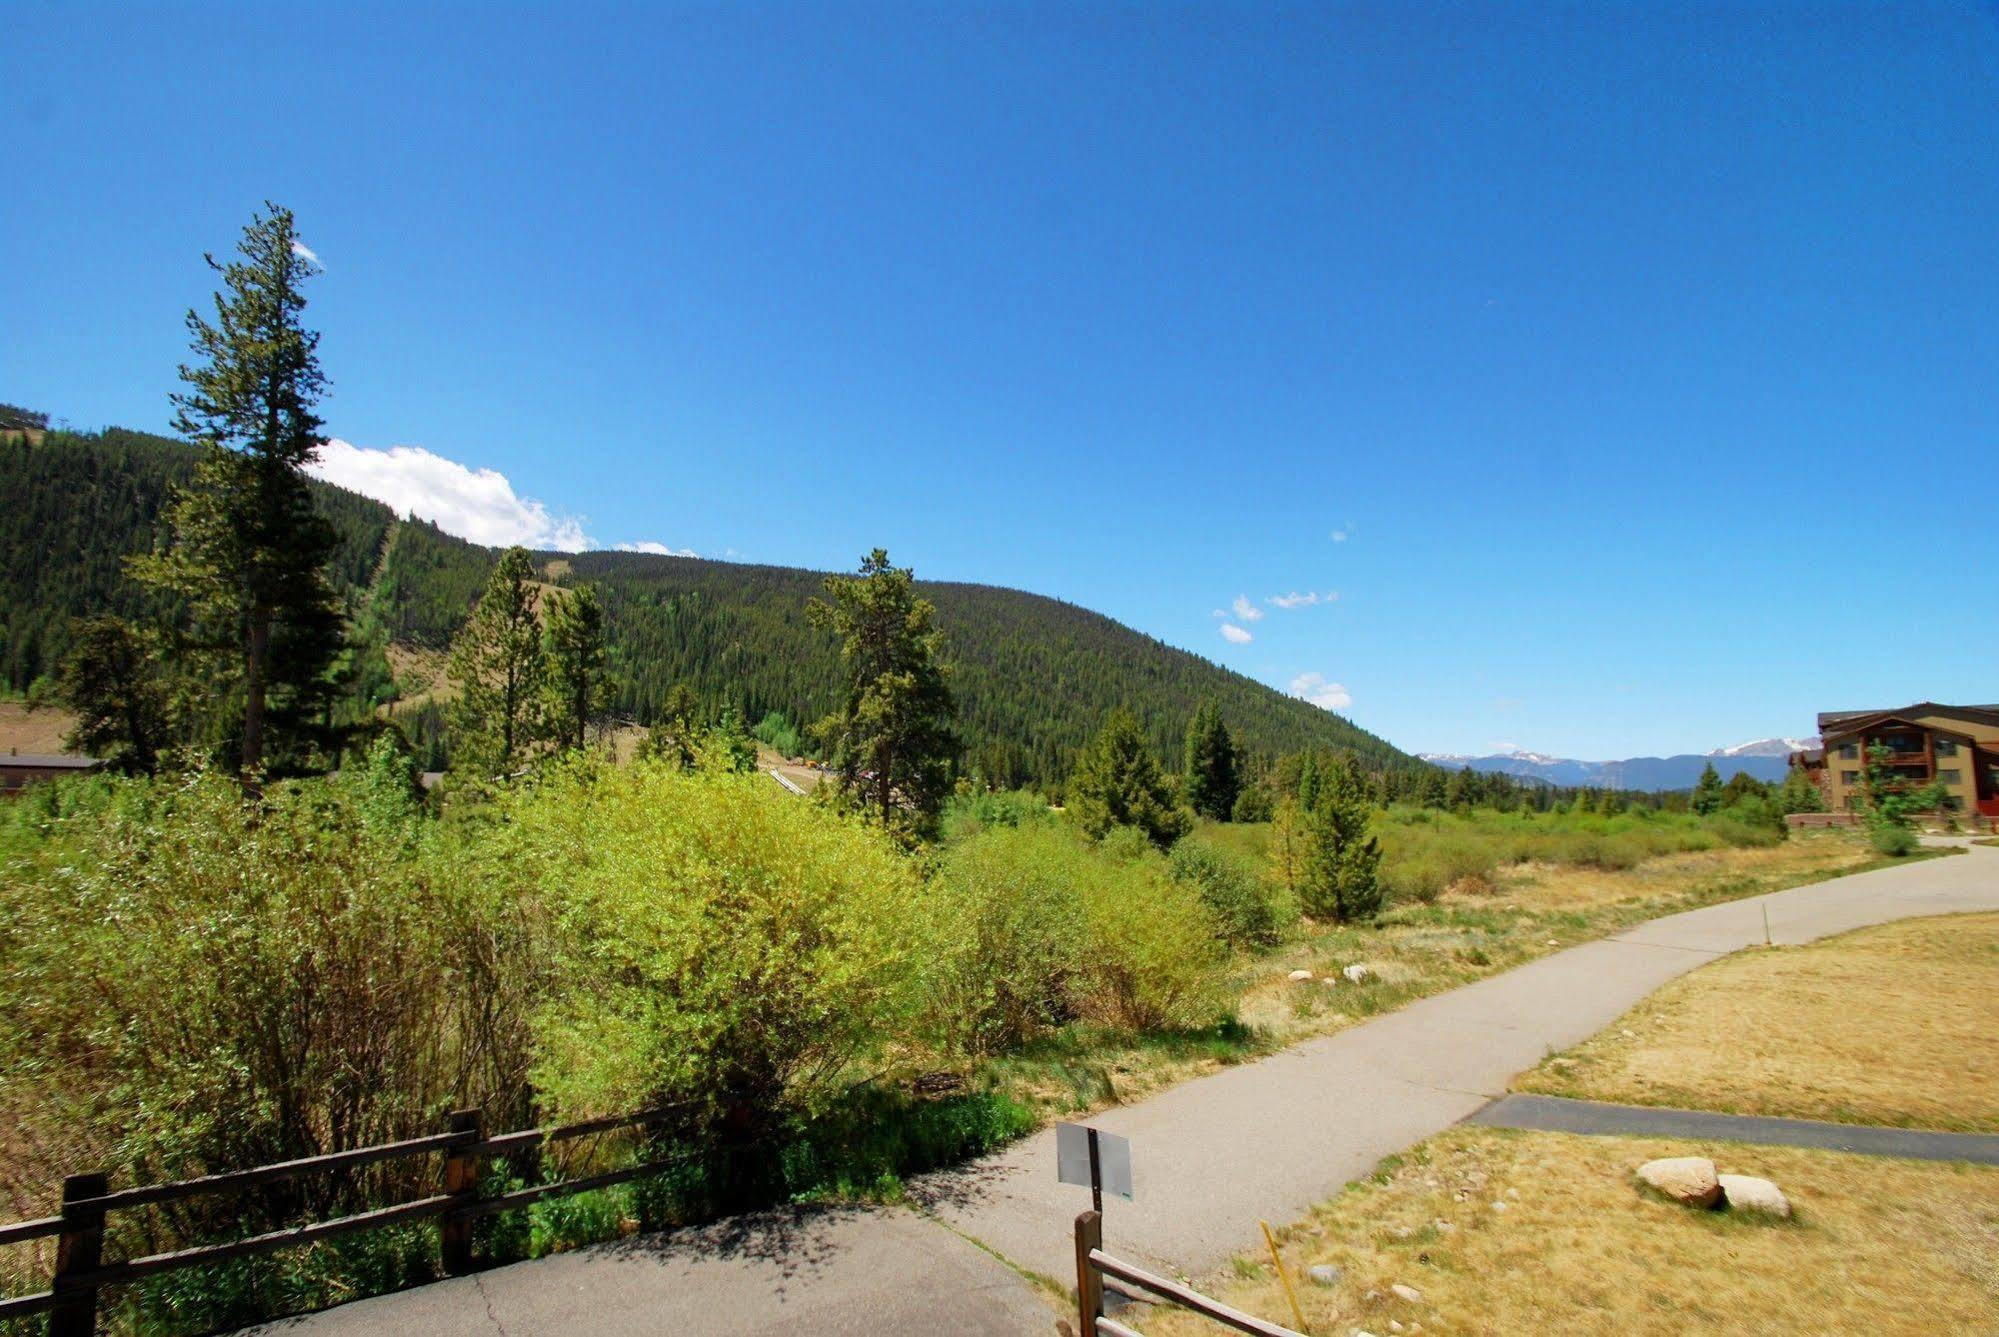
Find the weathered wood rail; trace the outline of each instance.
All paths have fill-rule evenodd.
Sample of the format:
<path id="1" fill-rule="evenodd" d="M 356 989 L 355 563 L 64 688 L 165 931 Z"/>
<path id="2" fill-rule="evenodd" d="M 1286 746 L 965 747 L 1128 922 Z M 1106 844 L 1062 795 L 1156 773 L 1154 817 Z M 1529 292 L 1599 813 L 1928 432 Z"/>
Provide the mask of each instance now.
<path id="1" fill-rule="evenodd" d="M 581 1137 L 659 1124 L 688 1108 L 677 1104 L 623 1115 L 488 1136 L 479 1109 L 454 1112 L 446 1132 L 185 1180 L 111 1190 L 106 1173 L 74 1174 L 64 1180 L 59 1214 L 0 1224 L 0 1246 L 55 1237 L 56 1253 L 49 1290 L 0 1300 L 0 1321 L 47 1313 L 49 1337 L 85 1337 L 96 1332 L 100 1290 L 159 1274 L 275 1252 L 350 1233 L 421 1220 L 438 1219 L 441 1262 L 448 1275 L 473 1269 L 473 1222 L 486 1216 L 663 1172 L 689 1161 L 695 1153 L 682 1152 L 595 1174 L 483 1196 L 478 1192 L 483 1163 Z M 287 1179 L 436 1154 L 442 1156 L 437 1193 L 402 1203 L 218 1243 L 199 1245 L 108 1263 L 102 1257 L 107 1217 L 112 1212 L 249 1189 Z"/>
<path id="2" fill-rule="evenodd" d="M 1235 1309 L 1169 1279 L 1156 1276 L 1102 1251 L 1102 1213 L 1093 1210 L 1082 1213 L 1075 1222 L 1078 1312 L 1081 1337 L 1142 1337 L 1135 1329 L 1104 1315 L 1103 1278 L 1107 1275 L 1237 1331 L 1261 1337 L 1305 1337 L 1297 1332 Z"/>

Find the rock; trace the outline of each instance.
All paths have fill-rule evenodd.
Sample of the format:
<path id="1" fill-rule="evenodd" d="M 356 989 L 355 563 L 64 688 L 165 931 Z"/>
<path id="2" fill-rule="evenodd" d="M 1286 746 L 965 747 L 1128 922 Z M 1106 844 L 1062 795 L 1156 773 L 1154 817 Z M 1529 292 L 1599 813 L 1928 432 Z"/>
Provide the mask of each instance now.
<path id="1" fill-rule="evenodd" d="M 1316 1284 L 1329 1287 L 1337 1285 L 1342 1279 L 1342 1272 L 1339 1267 L 1329 1264 L 1319 1264 L 1308 1268 L 1308 1277 Z"/>
<path id="2" fill-rule="evenodd" d="M 1404 1331 L 1404 1325 L 1398 1320 L 1391 1319 L 1389 1325 L 1391 1332 L 1400 1333 Z"/>
<path id="3" fill-rule="evenodd" d="M 1510 1205 L 1506 1200 L 1493 1200 L 1492 1207 L 1493 1212 L 1504 1212 L 1509 1210 Z"/>
<path id="4" fill-rule="evenodd" d="M 1773 1183 L 1767 1179 L 1733 1174 L 1718 1175 L 1718 1183 L 1727 1205 L 1731 1210 L 1761 1213 L 1780 1219 L 1789 1219 L 1792 1209 L 1786 1195 Z"/>
<path id="5" fill-rule="evenodd" d="M 1720 1200 L 1722 1191 L 1712 1160 L 1704 1157 L 1678 1157 L 1655 1160 L 1641 1165 L 1636 1172 L 1641 1181 L 1677 1202 L 1696 1207 L 1710 1207 Z"/>
<path id="6" fill-rule="evenodd" d="M 1404 1301 L 1410 1303 L 1420 1303 L 1422 1299 L 1421 1292 L 1415 1288 L 1401 1283 L 1394 1283 L 1390 1289 L 1393 1294 Z"/>
<path id="7" fill-rule="evenodd" d="M 1621 1038 L 1631 1039 L 1635 1037 L 1635 1032 L 1627 1028 L 1620 1031 Z"/>
<path id="8" fill-rule="evenodd" d="M 1358 984 L 1372 977 L 1374 973 L 1368 966 L 1361 964 L 1352 964 L 1345 967 L 1341 973 L 1350 982 Z"/>
<path id="9" fill-rule="evenodd" d="M 1288 977 L 1290 981 L 1295 982 L 1309 981 L 1314 978 L 1313 972 L 1306 969 L 1300 969 L 1290 972 Z"/>

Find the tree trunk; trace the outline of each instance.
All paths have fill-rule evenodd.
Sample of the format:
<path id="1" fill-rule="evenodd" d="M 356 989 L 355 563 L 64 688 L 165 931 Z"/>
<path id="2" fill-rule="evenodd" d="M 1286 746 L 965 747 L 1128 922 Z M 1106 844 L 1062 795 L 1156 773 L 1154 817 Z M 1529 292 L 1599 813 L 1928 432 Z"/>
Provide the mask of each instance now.
<path id="1" fill-rule="evenodd" d="M 246 689 L 241 772 L 246 775 L 261 770 L 263 761 L 263 741 L 266 700 L 266 675 L 271 629 L 269 615 L 261 611 L 252 612 L 246 655 Z"/>

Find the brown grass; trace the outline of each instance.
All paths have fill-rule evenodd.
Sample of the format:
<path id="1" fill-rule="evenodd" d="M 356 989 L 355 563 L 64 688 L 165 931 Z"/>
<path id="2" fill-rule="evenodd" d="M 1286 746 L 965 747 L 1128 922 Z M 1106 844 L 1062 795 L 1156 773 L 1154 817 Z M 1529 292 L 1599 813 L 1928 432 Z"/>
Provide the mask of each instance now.
<path id="1" fill-rule="evenodd" d="M 1999 1126 L 1999 913 L 1914 920 L 1870 928 L 1804 947 L 1751 950 L 1719 961 L 1666 986 L 1601 1034 L 1523 1077 L 1519 1089 L 1591 1099 L 1877 1124 L 1991 1132 Z"/>
<path id="2" fill-rule="evenodd" d="M 64 751 L 63 738 L 75 724 L 75 716 L 59 707 L 46 705 L 31 709 L 21 701 L 0 701 L 0 754 L 11 752 L 27 754 L 58 754 Z"/>
<path id="3" fill-rule="evenodd" d="M 1999 1333 L 1999 1168 L 1879 1159 L 1807 1150 L 1460 1128 L 1439 1135 L 1282 1233 L 1282 1250 L 1314 1334 L 1415 1332 L 1434 1333 Z M 1789 1224 L 1682 1208 L 1636 1189 L 1631 1171 L 1647 1158 L 1711 1154 L 1721 1170 L 1771 1177 L 1794 1202 Z M 1259 1249 L 1203 1283 L 1209 1293 L 1277 1322 L 1291 1322 L 1283 1294 Z M 1153 1311 L 1138 1321 L 1148 1335 L 1212 1332 L 1189 1315 Z M 1336 1265 L 1344 1275 L 1331 1287 L 1305 1280 L 1308 1266 Z M 1413 1304 L 1391 1294 L 1397 1282 L 1422 1293 Z"/>

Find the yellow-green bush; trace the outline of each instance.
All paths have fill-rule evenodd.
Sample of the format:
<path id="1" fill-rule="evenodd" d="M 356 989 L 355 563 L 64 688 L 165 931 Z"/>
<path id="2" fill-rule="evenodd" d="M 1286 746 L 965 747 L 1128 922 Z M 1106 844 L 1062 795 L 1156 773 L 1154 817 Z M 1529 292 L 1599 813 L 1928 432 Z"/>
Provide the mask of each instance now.
<path id="1" fill-rule="evenodd" d="M 485 864 L 490 876 L 537 906 L 545 926 L 549 981 L 534 1015 L 536 1090 L 564 1118 L 615 1112 L 656 1103 L 684 1102 L 768 1121 L 780 1113 L 818 1110 L 902 1029 L 916 1009 L 932 934 L 917 868 L 875 829 L 788 795 L 762 777 L 718 774 L 641 761 L 623 768 L 578 765 L 504 801 Z"/>
<path id="2" fill-rule="evenodd" d="M 992 827 L 955 845 L 945 855 L 931 885 L 942 933 L 932 980 L 932 1023 L 947 1040 L 970 1053 L 992 1053 L 1015 1047 L 1046 1027 L 1075 1019 L 1132 1030 L 1202 1026 L 1218 1020 L 1224 1012 L 1218 977 L 1225 954 L 1213 916 L 1202 903 L 1198 886 L 1171 878 L 1163 858 L 1149 851 L 1115 855 L 1090 846 L 1059 826 Z"/>

